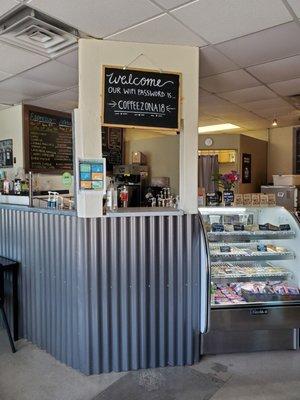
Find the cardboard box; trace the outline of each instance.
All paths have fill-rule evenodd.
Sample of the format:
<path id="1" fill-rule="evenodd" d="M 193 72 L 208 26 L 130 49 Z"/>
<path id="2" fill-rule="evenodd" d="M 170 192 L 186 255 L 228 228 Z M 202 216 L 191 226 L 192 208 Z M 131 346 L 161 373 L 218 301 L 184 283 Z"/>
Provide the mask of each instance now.
<path id="1" fill-rule="evenodd" d="M 147 163 L 147 159 L 145 155 L 141 152 L 137 151 L 139 152 L 132 152 L 132 164 L 146 165 L 145 164 Z"/>
<path id="2" fill-rule="evenodd" d="M 300 185 L 300 175 L 273 175 L 273 180 L 274 186 L 296 186 Z"/>
<path id="3" fill-rule="evenodd" d="M 273 193 L 269 193 L 268 195 L 267 193 L 268 199 L 268 205 L 271 206 L 276 206 L 276 195 Z"/>
<path id="4" fill-rule="evenodd" d="M 260 194 L 256 193 L 253 193 L 251 196 L 251 202 L 252 206 L 260 206 Z"/>
<path id="5" fill-rule="evenodd" d="M 151 180 L 151 186 L 158 187 L 170 187 L 170 178 L 168 177 L 152 177 Z"/>
<path id="6" fill-rule="evenodd" d="M 235 197 L 235 206 L 243 206 L 244 204 L 243 198 L 243 194 L 236 194 Z"/>
<path id="7" fill-rule="evenodd" d="M 260 205 L 262 206 L 266 206 L 270 205 L 268 203 L 268 195 L 266 194 L 260 194 Z"/>
<path id="8" fill-rule="evenodd" d="M 243 205 L 246 206 L 251 206 L 252 204 L 252 198 L 251 194 L 243 194 Z"/>

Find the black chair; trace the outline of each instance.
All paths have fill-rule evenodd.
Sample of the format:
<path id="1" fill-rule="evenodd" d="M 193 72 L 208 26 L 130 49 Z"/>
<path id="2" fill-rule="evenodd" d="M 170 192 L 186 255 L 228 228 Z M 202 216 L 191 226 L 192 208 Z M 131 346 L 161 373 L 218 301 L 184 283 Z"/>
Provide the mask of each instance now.
<path id="1" fill-rule="evenodd" d="M 12 352 L 15 353 L 16 349 L 13 341 L 18 339 L 18 277 L 19 263 L 13 260 L 8 259 L 0 256 L 0 310 L 3 320 L 4 325 L 6 329 L 8 336 Z M 13 339 L 4 307 L 5 296 L 4 287 L 4 272 L 8 272 L 12 274 L 12 284 L 13 306 L 13 312 L 14 334 L 14 340 Z"/>

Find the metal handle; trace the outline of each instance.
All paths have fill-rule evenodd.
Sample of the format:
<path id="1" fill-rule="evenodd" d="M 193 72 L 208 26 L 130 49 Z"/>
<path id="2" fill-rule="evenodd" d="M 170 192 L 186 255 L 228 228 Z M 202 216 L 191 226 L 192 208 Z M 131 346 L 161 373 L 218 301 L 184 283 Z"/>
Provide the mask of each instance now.
<path id="1" fill-rule="evenodd" d="M 29 207 L 33 207 L 33 188 L 32 173 L 33 172 L 29 171 Z"/>
<path id="2" fill-rule="evenodd" d="M 205 258 L 205 264 L 206 286 L 207 296 L 206 309 L 206 313 L 207 317 L 205 320 L 205 325 L 201 332 L 206 334 L 209 330 L 210 326 L 210 322 L 211 300 L 211 267 L 209 251 L 209 244 L 208 239 L 204 225 L 202 217 L 200 213 L 198 213 L 199 222 L 201 229 L 201 245 L 203 242 L 204 246 Z M 202 276 L 202 264 L 201 267 L 201 278 Z"/>

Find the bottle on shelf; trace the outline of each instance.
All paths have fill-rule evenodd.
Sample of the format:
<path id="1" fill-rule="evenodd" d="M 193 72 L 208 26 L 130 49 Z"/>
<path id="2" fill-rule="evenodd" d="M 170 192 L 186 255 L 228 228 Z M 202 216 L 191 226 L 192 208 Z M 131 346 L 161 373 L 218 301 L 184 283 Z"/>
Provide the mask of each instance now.
<path id="1" fill-rule="evenodd" d="M 111 179 L 106 193 L 106 207 L 107 211 L 117 211 L 118 207 L 118 199 L 117 190 L 115 186 L 114 181 L 115 180 Z"/>
<path id="2" fill-rule="evenodd" d="M 124 208 L 128 207 L 129 195 L 128 190 L 126 185 L 125 185 L 121 187 L 120 194 L 120 199 L 122 207 Z"/>

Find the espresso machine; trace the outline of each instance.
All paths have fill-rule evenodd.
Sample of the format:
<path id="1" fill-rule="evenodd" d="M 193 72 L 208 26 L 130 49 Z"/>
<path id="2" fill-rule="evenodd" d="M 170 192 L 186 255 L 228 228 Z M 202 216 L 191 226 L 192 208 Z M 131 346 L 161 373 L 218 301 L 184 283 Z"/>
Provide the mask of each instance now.
<path id="1" fill-rule="evenodd" d="M 126 165 L 118 165 L 113 167 L 113 172 L 115 184 L 118 190 L 118 194 L 126 188 L 128 192 L 128 207 L 140 207 L 144 206 L 145 200 L 144 198 L 146 189 L 148 185 L 149 167 L 144 165 L 132 164 Z M 119 200 L 119 206 L 122 207 L 123 206 Z M 118 197 L 120 199 L 119 194 Z"/>

